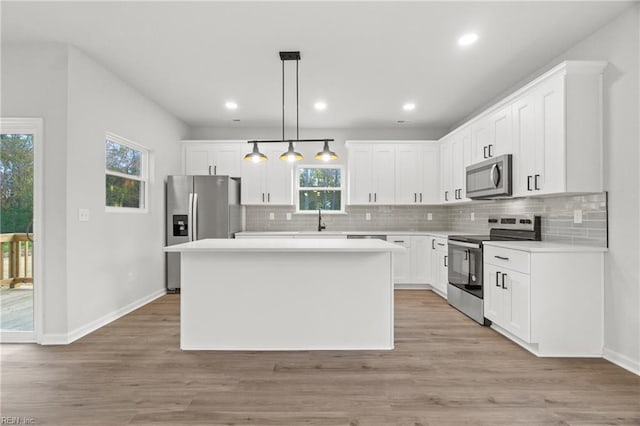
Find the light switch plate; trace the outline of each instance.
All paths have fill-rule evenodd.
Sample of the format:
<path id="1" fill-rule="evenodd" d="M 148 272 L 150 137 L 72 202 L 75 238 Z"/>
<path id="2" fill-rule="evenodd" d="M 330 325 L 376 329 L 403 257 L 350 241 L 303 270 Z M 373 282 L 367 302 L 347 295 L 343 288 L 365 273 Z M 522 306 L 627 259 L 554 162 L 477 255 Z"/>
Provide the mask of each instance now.
<path id="1" fill-rule="evenodd" d="M 286 220 L 289 221 L 292 219 L 292 214 L 290 213 L 286 213 Z"/>
<path id="2" fill-rule="evenodd" d="M 433 219 L 433 215 L 432 213 L 428 213 L 427 215 L 427 219 L 428 221 L 432 221 Z"/>
<path id="3" fill-rule="evenodd" d="M 578 209 L 574 210 L 574 223 L 577 224 L 581 224 L 582 222 L 582 210 Z"/>
<path id="4" fill-rule="evenodd" d="M 368 212 L 366 212 L 365 215 L 365 220 L 370 221 L 371 219 L 371 214 Z"/>
<path id="5" fill-rule="evenodd" d="M 270 212 L 269 215 L 269 220 L 274 220 L 275 218 L 275 214 L 274 212 Z"/>
<path id="6" fill-rule="evenodd" d="M 79 208 L 78 211 L 78 220 L 81 222 L 88 222 L 90 218 L 90 213 L 89 209 L 83 208 Z"/>

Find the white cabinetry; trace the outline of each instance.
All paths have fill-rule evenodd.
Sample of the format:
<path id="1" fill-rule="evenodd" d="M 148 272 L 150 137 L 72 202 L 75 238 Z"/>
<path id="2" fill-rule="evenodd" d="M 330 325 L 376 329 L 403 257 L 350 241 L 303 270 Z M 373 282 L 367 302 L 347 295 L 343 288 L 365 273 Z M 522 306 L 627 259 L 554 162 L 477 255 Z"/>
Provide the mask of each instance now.
<path id="1" fill-rule="evenodd" d="M 518 196 L 602 191 L 602 96 L 601 81 L 604 64 L 599 62 L 569 62 L 557 67 L 518 96 L 513 105 L 514 117 L 514 195 Z"/>
<path id="2" fill-rule="evenodd" d="M 467 126 L 460 129 L 446 137 L 442 142 L 440 155 L 441 163 L 441 178 L 440 201 L 444 203 L 467 201 L 466 192 L 466 168 L 471 162 L 471 127 Z"/>
<path id="3" fill-rule="evenodd" d="M 235 177 L 241 177 L 241 165 L 243 156 L 247 146 L 246 141 L 183 141 L 184 173 L 188 175 L 225 175 Z"/>
<path id="4" fill-rule="evenodd" d="M 440 161 L 438 144 L 433 142 L 424 142 L 420 143 L 400 143 L 395 146 L 395 204 L 405 205 L 426 204 L 435 204 L 439 202 L 439 195 L 438 191 L 440 175 Z"/>
<path id="5" fill-rule="evenodd" d="M 287 149 L 287 144 L 276 144 L 272 143 L 267 145 L 263 152 L 268 156 L 268 161 L 257 163 L 242 161 L 241 199 L 241 203 L 247 205 L 259 205 L 263 204 L 280 205 L 293 205 L 293 167 L 291 163 L 279 160 L 279 155 Z"/>
<path id="6" fill-rule="evenodd" d="M 495 156 L 505 154 L 511 153 L 512 149 L 512 140 L 511 105 L 508 104 L 496 110 L 484 114 L 473 122 L 472 126 L 471 159 L 472 163 L 476 163 Z"/>
<path id="7" fill-rule="evenodd" d="M 391 143 L 372 143 L 348 142 L 348 204 L 394 204 L 395 198 L 395 146 Z"/>
<path id="8" fill-rule="evenodd" d="M 430 266 L 431 262 L 430 245 L 431 237 L 419 235 L 395 235 L 387 237 L 387 241 L 405 247 L 406 251 L 394 253 L 394 283 L 399 284 L 426 284 L 430 283 Z"/>
<path id="9" fill-rule="evenodd" d="M 603 343 L 602 252 L 596 249 L 564 246 L 542 242 L 531 245 L 541 247 L 532 252 L 495 246 L 501 243 L 484 243 L 484 313 L 486 318 L 492 321 L 492 327 L 539 356 L 601 356 Z M 544 246 L 550 247 L 546 252 Z"/>
<path id="10" fill-rule="evenodd" d="M 447 238 L 431 237 L 431 279 L 430 283 L 433 291 L 445 298 L 447 297 L 448 271 L 448 247 Z"/>

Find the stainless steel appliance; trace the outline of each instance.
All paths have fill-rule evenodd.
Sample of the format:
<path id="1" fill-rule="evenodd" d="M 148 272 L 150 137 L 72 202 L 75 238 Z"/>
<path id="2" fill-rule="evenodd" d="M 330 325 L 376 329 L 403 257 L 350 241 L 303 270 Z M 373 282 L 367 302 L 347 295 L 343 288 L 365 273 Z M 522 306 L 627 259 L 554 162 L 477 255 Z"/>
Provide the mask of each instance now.
<path id="1" fill-rule="evenodd" d="M 510 241 L 522 240 L 539 241 L 541 237 L 541 216 L 523 215 L 521 216 L 490 217 L 488 221 L 490 228 L 490 235 L 453 235 L 448 238 L 448 281 L 447 296 L 449 304 L 456 308 L 480 324 L 489 325 L 490 321 L 484 318 L 483 299 L 484 290 L 483 285 L 483 241 Z"/>
<path id="2" fill-rule="evenodd" d="M 166 245 L 173 245 L 208 238 L 234 238 L 234 233 L 241 230 L 242 217 L 240 202 L 240 180 L 224 176 L 168 176 L 166 184 Z M 180 286 L 180 255 L 176 253 L 167 253 L 166 262 L 166 284 L 168 290 L 178 290 Z"/>
<path id="3" fill-rule="evenodd" d="M 511 153 L 491 158 L 466 167 L 466 194 L 468 198 L 475 199 L 485 199 L 512 196 L 512 158 Z"/>

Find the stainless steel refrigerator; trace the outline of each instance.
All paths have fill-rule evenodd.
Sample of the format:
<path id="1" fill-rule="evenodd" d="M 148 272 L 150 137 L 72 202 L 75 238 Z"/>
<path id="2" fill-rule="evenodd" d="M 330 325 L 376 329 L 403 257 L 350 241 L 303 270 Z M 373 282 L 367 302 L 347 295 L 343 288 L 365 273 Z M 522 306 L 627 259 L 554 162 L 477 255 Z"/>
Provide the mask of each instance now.
<path id="1" fill-rule="evenodd" d="M 166 245 L 173 245 L 208 238 L 234 238 L 234 233 L 241 230 L 242 216 L 240 202 L 240 180 L 224 176 L 168 176 L 166 186 Z M 166 282 L 168 290 L 180 290 L 180 253 L 166 253 Z"/>

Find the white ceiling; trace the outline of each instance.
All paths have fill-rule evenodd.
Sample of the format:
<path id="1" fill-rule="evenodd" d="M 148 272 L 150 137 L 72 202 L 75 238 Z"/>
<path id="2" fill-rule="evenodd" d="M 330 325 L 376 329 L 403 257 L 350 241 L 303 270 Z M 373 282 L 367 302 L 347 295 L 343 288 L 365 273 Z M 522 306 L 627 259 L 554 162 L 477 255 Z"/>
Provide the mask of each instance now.
<path id="1" fill-rule="evenodd" d="M 300 126 L 308 128 L 381 127 L 397 126 L 396 120 L 406 120 L 409 127 L 450 127 L 630 7 L 631 2 L 309 2 L 43 2 L 2 2 L 2 42 L 53 41 L 75 45 L 191 126 L 254 127 L 279 127 L 281 122 L 281 66 L 279 50 L 300 50 Z M 458 36 L 471 30 L 480 34 L 476 45 L 463 49 L 457 45 Z M 287 64 L 286 91 L 293 95 L 295 87 L 293 62 Z M 295 97 L 287 97 L 287 124 L 295 124 Z M 328 109 L 320 114 L 311 107 L 318 98 L 327 102 Z M 232 113 L 223 107 L 227 100 L 235 100 L 240 107 Z M 412 113 L 401 110 L 407 100 L 417 104 Z"/>

